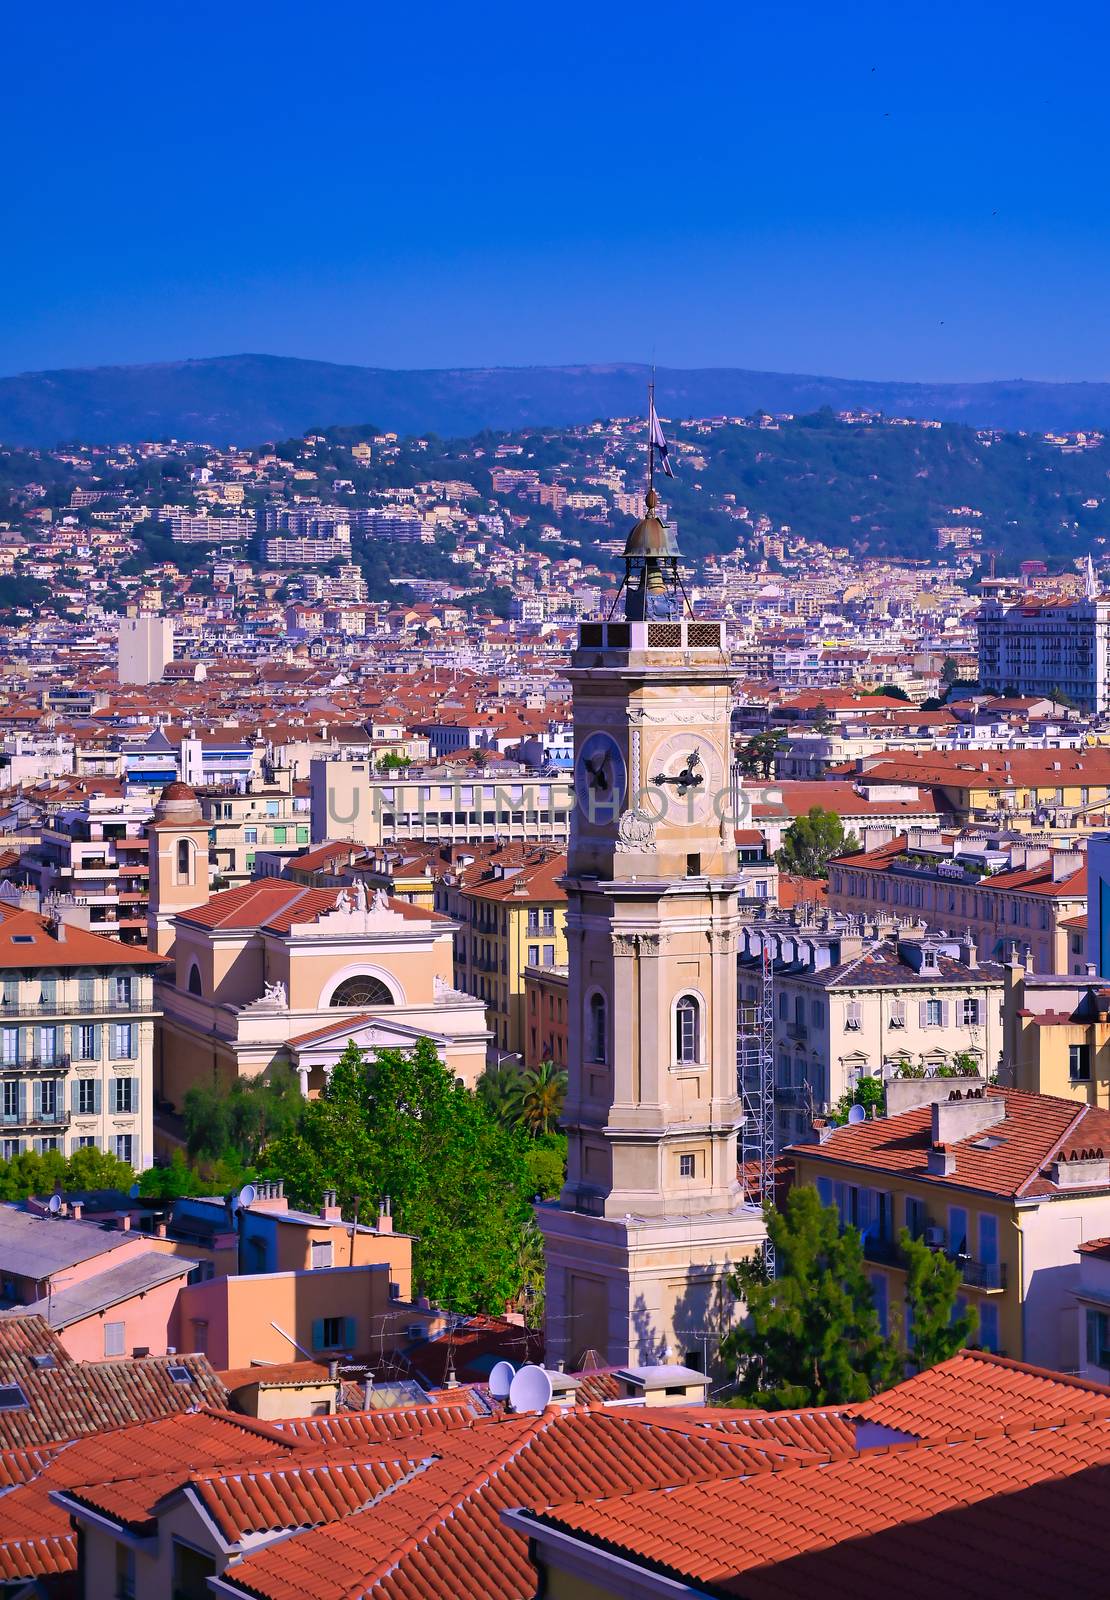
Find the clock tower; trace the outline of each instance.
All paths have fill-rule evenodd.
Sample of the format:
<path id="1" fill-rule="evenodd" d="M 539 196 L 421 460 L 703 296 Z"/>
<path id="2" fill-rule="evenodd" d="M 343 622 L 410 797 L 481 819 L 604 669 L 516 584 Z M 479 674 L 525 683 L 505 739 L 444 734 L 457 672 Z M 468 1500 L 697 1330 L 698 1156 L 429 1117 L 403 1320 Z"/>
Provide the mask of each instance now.
<path id="1" fill-rule="evenodd" d="M 668 1359 L 709 1366 L 733 1314 L 726 1281 L 730 1267 L 762 1246 L 763 1218 L 743 1203 L 738 1180 L 737 985 L 738 888 L 730 724 L 732 678 L 720 622 L 693 618 L 682 591 L 675 538 L 658 516 L 655 492 L 649 487 L 645 515 L 629 535 L 624 554 L 624 617 L 582 622 L 571 668 L 575 753 L 575 795 L 565 884 L 567 896 L 569 1086 L 563 1121 L 568 1137 L 568 1175 L 559 1202 L 536 1209 L 545 1240 L 548 1362 L 595 1349 L 609 1362 L 643 1364 Z"/>

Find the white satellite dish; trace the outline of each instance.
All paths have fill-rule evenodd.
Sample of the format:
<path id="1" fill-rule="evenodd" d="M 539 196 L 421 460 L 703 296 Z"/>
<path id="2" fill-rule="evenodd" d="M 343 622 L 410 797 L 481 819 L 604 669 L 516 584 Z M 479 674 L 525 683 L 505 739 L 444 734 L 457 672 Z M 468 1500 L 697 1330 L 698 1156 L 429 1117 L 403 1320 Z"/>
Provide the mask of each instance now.
<path id="1" fill-rule="evenodd" d="M 56 1215 L 61 1211 L 63 1202 L 61 1196 L 56 1193 L 51 1195 L 47 1207 L 50 1214 Z"/>
<path id="2" fill-rule="evenodd" d="M 511 1409 L 516 1413 L 531 1412 L 542 1413 L 552 1400 L 553 1388 L 549 1376 L 542 1368 L 529 1364 L 521 1368 L 512 1380 L 508 1398 Z"/>
<path id="3" fill-rule="evenodd" d="M 239 1192 L 238 1197 L 238 1203 L 240 1207 L 249 1207 L 256 1199 L 256 1189 L 254 1185 L 247 1183 Z"/>
<path id="4" fill-rule="evenodd" d="M 856 1125 L 868 1119 L 865 1107 L 857 1104 L 852 1106 L 848 1113 L 848 1123 L 851 1125 Z"/>
<path id="5" fill-rule="evenodd" d="M 492 1395 L 497 1399 L 504 1400 L 509 1397 L 511 1386 L 516 1376 L 516 1370 L 510 1362 L 501 1360 L 494 1365 L 489 1376 L 489 1388 Z"/>

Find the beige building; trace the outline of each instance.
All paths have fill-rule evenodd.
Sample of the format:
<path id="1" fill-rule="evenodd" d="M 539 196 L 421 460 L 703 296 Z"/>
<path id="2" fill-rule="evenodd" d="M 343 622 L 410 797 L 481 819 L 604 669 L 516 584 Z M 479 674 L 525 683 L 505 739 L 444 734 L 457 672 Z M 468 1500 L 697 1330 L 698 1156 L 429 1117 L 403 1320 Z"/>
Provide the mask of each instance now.
<path id="1" fill-rule="evenodd" d="M 211 895 L 201 861 L 205 830 L 195 798 L 185 785 L 172 785 L 164 794 L 152 826 L 158 849 L 152 849 L 151 921 L 173 962 L 172 973 L 158 985 L 164 1014 L 156 1070 L 158 1090 L 178 1106 L 190 1085 L 257 1075 L 275 1062 L 287 1062 L 299 1073 L 303 1093 L 317 1091 L 351 1038 L 363 1048 L 412 1046 L 421 1036 L 431 1038 L 448 1068 L 469 1084 L 483 1071 L 488 1033 L 482 1003 L 452 987 L 452 920 L 356 885 L 351 889 L 318 889 L 280 879 L 265 879 Z"/>
<path id="2" fill-rule="evenodd" d="M 980 962 L 973 938 L 943 938 L 926 932 L 920 924 L 824 914 L 814 917 L 806 908 L 789 917 L 747 926 L 742 933 L 739 976 L 742 1003 L 751 1005 L 757 998 L 764 948 L 773 959 L 776 1127 L 778 1148 L 807 1134 L 813 1114 L 834 1105 L 864 1077 L 887 1079 L 911 1073 L 932 1075 L 969 1061 L 985 1076 L 998 1072 L 1003 1056 L 1002 1001 L 1004 986 L 1002 966 Z"/>
<path id="3" fill-rule="evenodd" d="M 1093 976 L 1083 978 L 1027 972 L 1016 961 L 1007 967 L 1004 1013 L 1004 1054 L 1007 1081 L 1017 1088 L 1110 1109 L 1110 980 Z"/>
<path id="4" fill-rule="evenodd" d="M 290 859 L 308 847 L 310 836 L 309 801 L 305 785 L 295 785 L 291 769 L 277 769 L 269 781 L 252 781 L 244 793 L 232 788 L 202 788 L 196 791 L 202 815 L 209 828 L 209 868 L 222 887 L 234 887 L 256 876 L 256 855 L 268 851 L 272 857 Z"/>
<path id="5" fill-rule="evenodd" d="M 568 836 L 571 780 L 564 774 L 543 774 L 502 762 L 492 763 L 490 772 L 449 766 L 406 769 L 402 774 L 380 774 L 369 760 L 313 759 L 310 766 L 311 824 L 313 841 L 351 839 L 371 847 L 400 840 L 417 840 L 426 842 L 543 841 L 562 849 Z"/>
<path id="6" fill-rule="evenodd" d="M 921 828 L 898 834 L 891 830 L 868 830 L 863 851 L 839 857 L 829 864 L 829 906 L 835 910 L 868 916 L 885 915 L 919 918 L 933 931 L 969 930 L 984 958 L 1007 960 L 1015 944 L 1041 972 L 1074 972 L 1079 959 L 1072 950 L 1072 919 L 1087 910 L 1087 872 L 1084 852 L 1059 848 L 1039 838 L 1023 843 L 981 831 L 965 835 Z"/>
<path id="7" fill-rule="evenodd" d="M 173 622 L 168 618 L 150 613 L 122 618 L 119 625 L 118 646 L 118 679 L 121 684 L 145 685 L 161 681 L 167 666 L 173 660 L 174 642 Z"/>
<path id="8" fill-rule="evenodd" d="M 85 1144 L 109 1151 L 140 1170 L 152 1162 L 152 1067 L 157 1014 L 153 974 L 160 962 L 149 953 L 61 920 L 6 906 L 0 912 L 0 1156 L 7 1161 L 23 1152 L 56 1150 L 68 1155 Z"/>
<path id="9" fill-rule="evenodd" d="M 726 1281 L 731 1265 L 763 1244 L 763 1219 L 745 1206 L 738 1183 L 737 988 L 738 866 L 730 766 L 731 667 L 722 649 L 721 625 L 686 618 L 672 537 L 654 514 L 654 495 L 626 547 L 626 621 L 583 622 L 572 664 L 576 797 L 566 872 L 569 1088 L 563 1122 L 568 1135 L 568 1177 L 559 1202 L 536 1210 L 545 1239 L 548 1360 L 554 1361 L 594 1347 L 608 1362 L 653 1362 L 669 1350 L 689 1365 L 705 1365 L 704 1336 L 718 1337 L 733 1319 Z"/>

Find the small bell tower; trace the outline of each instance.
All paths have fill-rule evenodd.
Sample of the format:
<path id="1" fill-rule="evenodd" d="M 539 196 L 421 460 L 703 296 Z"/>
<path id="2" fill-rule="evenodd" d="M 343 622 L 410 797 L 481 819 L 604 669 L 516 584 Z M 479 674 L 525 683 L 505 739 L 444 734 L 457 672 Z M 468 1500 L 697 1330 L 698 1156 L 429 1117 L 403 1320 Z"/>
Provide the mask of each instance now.
<path id="1" fill-rule="evenodd" d="M 173 919 L 178 914 L 206 903 L 210 895 L 209 870 L 209 831 L 194 790 L 183 782 L 173 782 L 164 788 L 155 807 L 153 819 L 147 826 L 149 845 L 149 884 L 148 945 L 161 956 L 170 953 L 174 938 Z"/>

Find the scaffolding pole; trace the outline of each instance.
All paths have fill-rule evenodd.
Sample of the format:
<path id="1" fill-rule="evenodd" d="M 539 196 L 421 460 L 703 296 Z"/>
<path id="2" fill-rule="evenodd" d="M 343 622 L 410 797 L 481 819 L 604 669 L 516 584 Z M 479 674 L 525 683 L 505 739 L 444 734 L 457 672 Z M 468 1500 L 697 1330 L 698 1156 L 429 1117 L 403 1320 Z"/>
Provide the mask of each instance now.
<path id="1" fill-rule="evenodd" d="M 743 1114 L 740 1151 L 745 1203 L 757 1208 L 774 1199 L 776 1143 L 774 1063 L 774 968 L 771 942 L 763 939 L 760 960 L 760 978 L 756 999 L 739 1003 L 737 1046 L 738 1085 Z M 769 1275 L 774 1276 L 773 1248 L 768 1240 L 765 1246 L 765 1259 Z"/>

